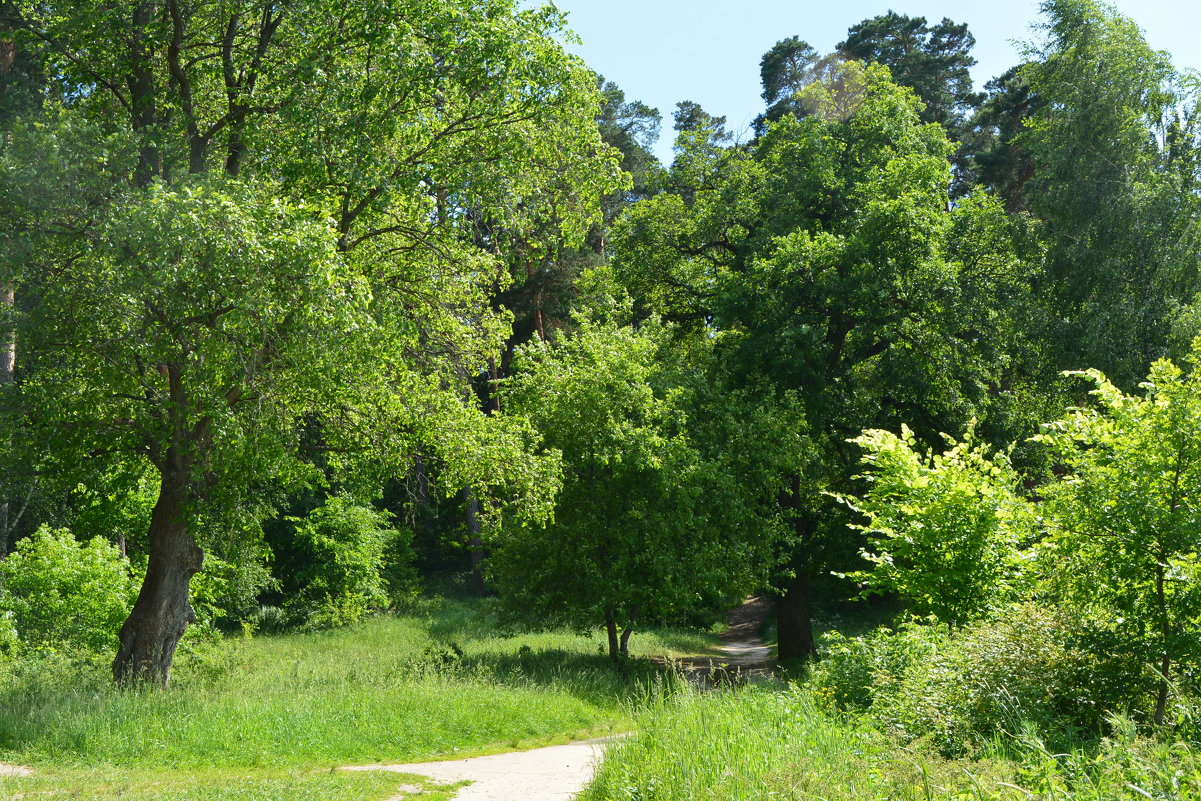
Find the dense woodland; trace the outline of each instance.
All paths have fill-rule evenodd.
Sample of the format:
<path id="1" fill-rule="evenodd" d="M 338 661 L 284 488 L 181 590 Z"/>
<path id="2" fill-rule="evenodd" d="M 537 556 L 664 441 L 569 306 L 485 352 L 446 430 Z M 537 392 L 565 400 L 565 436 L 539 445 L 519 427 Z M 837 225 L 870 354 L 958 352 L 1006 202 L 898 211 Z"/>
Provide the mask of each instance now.
<path id="1" fill-rule="evenodd" d="M 429 586 L 488 597 L 491 611 L 511 629 L 604 629 L 606 652 L 622 665 L 647 625 L 703 624 L 750 592 L 774 594 L 779 659 L 805 661 L 831 704 L 870 712 L 885 730 L 931 737 L 953 753 L 1020 719 L 1060 732 L 1108 732 L 1117 713 L 1150 731 L 1193 724 L 1201 657 L 1201 233 L 1199 84 L 1146 43 L 1135 23 L 1094 0 L 1046 0 L 1023 63 L 976 88 L 968 27 L 892 13 L 855 23 L 833 53 L 821 54 L 796 35 L 781 39 L 761 58 L 763 113 L 745 136 L 687 100 L 670 115 L 675 158 L 661 165 L 651 152 L 665 119 L 564 51 L 564 15 L 511 0 L 171 0 L 36 2 L 0 1 L 0 606 L 0 672 L 64 651 L 104 655 L 118 685 L 168 685 L 175 651 L 224 634 L 336 628 L 411 603 Z M 858 597 L 904 621 L 861 638 L 814 637 L 814 614 Z"/>

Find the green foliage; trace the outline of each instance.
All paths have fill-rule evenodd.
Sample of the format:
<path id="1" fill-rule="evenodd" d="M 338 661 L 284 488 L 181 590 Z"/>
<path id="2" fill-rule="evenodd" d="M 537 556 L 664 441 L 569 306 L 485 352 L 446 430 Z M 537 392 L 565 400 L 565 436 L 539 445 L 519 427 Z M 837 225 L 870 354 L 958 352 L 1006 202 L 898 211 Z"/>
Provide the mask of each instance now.
<path id="1" fill-rule="evenodd" d="M 1030 61 L 1017 76 L 1039 102 L 1019 142 L 1037 168 L 1026 186 L 1030 209 L 1046 222 L 1050 251 L 1040 294 L 1053 322 L 1045 336 L 1056 349 L 1059 367 L 1096 366 L 1127 391 L 1134 386 L 1154 359 L 1165 355 L 1174 308 L 1191 302 L 1198 288 L 1198 220 L 1201 213 L 1197 192 L 1196 87 L 1174 70 L 1166 54 L 1150 48 L 1135 22 L 1097 0 L 1048 0 L 1042 4 L 1044 42 L 1026 52 Z"/>
<path id="2" fill-rule="evenodd" d="M 869 549 L 862 553 L 872 567 L 849 575 L 876 592 L 896 593 L 920 615 L 931 615 L 952 627 L 984 615 L 995 601 L 1009 595 L 1018 576 L 1019 549 L 1033 534 L 1034 513 L 1027 503 L 1015 494 L 1020 479 L 1003 453 L 995 453 L 977 441 L 972 427 L 961 443 L 947 436 L 948 451 L 925 455 L 909 429 L 903 425 L 901 436 L 874 429 L 851 441 L 865 450 L 861 461 L 869 471 L 859 477 L 869 484 L 862 497 L 844 499 L 868 521 L 855 527 L 868 533 Z"/>
<path id="3" fill-rule="evenodd" d="M 627 629 L 636 621 L 670 619 L 716 604 L 761 582 L 782 529 L 766 501 L 778 491 L 779 462 L 796 461 L 800 453 L 798 410 L 786 404 L 758 407 L 750 397 L 728 397 L 708 407 L 697 393 L 703 383 L 686 361 L 673 368 L 668 357 L 671 331 L 652 321 L 636 329 L 582 319 L 577 332 L 558 338 L 552 346 L 535 343 L 520 352 L 517 375 L 505 389 L 506 406 L 512 414 L 525 416 L 540 433 L 546 446 L 562 454 L 564 477 L 554 519 L 548 526 L 510 526 L 496 539 L 492 571 L 506 608 L 529 622 L 590 627 L 604 622 Z"/>
<path id="4" fill-rule="evenodd" d="M 888 67 L 896 84 L 912 88 L 923 102 L 923 121 L 939 123 L 955 134 L 967 114 L 981 101 L 974 92 L 969 69 L 977 63 L 970 52 L 976 41 L 964 23 L 957 24 L 947 18 L 931 26 L 924 17 L 911 17 L 890 11 L 883 15 L 864 20 L 849 28 L 846 40 L 838 44 L 837 51 L 845 57 L 875 62 Z"/>
<path id="5" fill-rule="evenodd" d="M 149 586 L 177 570 L 189 577 L 200 564 L 193 537 L 230 565 L 261 560 L 256 523 L 291 490 L 345 474 L 362 483 L 406 468 L 418 451 L 436 452 L 449 491 L 487 488 L 535 517 L 546 512 L 555 466 L 530 457 L 527 433 L 485 416 L 463 392 L 470 369 L 501 352 L 510 319 L 489 304 L 514 232 L 535 231 L 525 243 L 536 251 L 553 241 L 578 242 L 600 217 L 600 197 L 622 185 L 615 152 L 603 142 L 597 125 L 600 97 L 594 75 L 562 47 L 564 15 L 550 6 L 527 8 L 514 0 L 320 2 L 297 4 L 140 4 L 124 11 L 96 3 L 3 3 L 0 14 L 22 44 L 39 42 L 45 66 L 47 113 L 0 136 L 3 260 L 0 279 L 18 295 L 2 324 L 20 341 L 22 379 L 5 388 L 3 405 L 26 463 L 66 485 L 101 486 L 75 473 L 93 471 L 128 482 L 151 466 L 164 490 L 145 547 L 167 560 L 150 559 Z M 218 592 L 238 615 L 263 573 L 245 569 Z M 214 547 L 205 535 L 246 534 L 246 547 Z M 375 602 L 371 591 L 338 616 Z M 170 600 L 189 618 L 182 589 Z"/>
<path id="6" fill-rule="evenodd" d="M 206 555 L 204 572 L 195 576 L 191 584 L 192 604 L 197 616 L 198 623 L 216 625 L 226 629 L 235 627 L 249 619 L 258 605 L 257 600 L 259 594 L 278 585 L 262 555 L 257 558 L 249 557 L 230 562 L 211 554 Z"/>
<path id="7" fill-rule="evenodd" d="M 332 496 L 303 518 L 294 518 L 296 543 L 306 553 L 305 566 L 298 577 L 301 590 L 287 602 L 289 610 L 309 628 L 330 628 L 357 622 L 370 611 L 386 608 L 394 597 L 401 597 L 410 589 L 416 577 L 407 568 L 411 563 L 410 535 L 391 526 L 388 514 L 341 497 Z"/>
<path id="8" fill-rule="evenodd" d="M 778 396 L 794 391 L 805 414 L 809 454 L 790 493 L 800 544 L 788 557 L 797 572 L 853 569 L 858 543 L 846 535 L 846 514 L 822 493 L 848 491 L 856 454 L 844 442 L 866 428 L 898 427 L 910 409 L 921 419 L 915 425 L 924 436 L 959 428 L 973 417 L 988 419 L 992 410 L 1022 409 L 1023 414 L 1004 414 L 1004 425 L 1025 426 L 1026 393 L 992 388 L 1015 383 L 1005 376 L 1024 340 L 1030 267 L 1019 256 L 1028 243 L 1028 225 L 1009 218 L 996 201 L 983 196 L 952 205 L 949 199 L 951 146 L 942 127 L 921 122 L 921 103 L 911 90 L 896 85 L 881 64 L 829 62 L 795 97 L 808 111 L 802 119 L 786 114 L 748 148 L 715 149 L 698 139 L 684 140 L 668 181 L 677 188 L 635 205 L 618 222 L 614 235 L 614 272 L 642 308 L 716 339 L 716 350 L 732 385 L 750 387 L 766 382 Z M 782 646 L 795 640 L 789 626 Z M 794 654 L 808 645 L 784 647 Z"/>
<path id="9" fill-rule="evenodd" d="M 785 115 L 804 116 L 808 111 L 799 101 L 799 93 L 815 77 L 820 65 L 817 51 L 798 37 L 794 36 L 779 41 L 763 55 L 760 61 L 760 74 L 762 89 L 762 97 L 767 107 L 765 113 L 755 120 L 755 128 L 760 133 L 766 130 L 767 122 L 775 122 Z"/>
<path id="10" fill-rule="evenodd" d="M 1139 396 L 1124 394 L 1096 370 L 1080 374 L 1095 383 L 1095 405 L 1074 410 L 1068 417 L 1045 426 L 1039 440 L 1048 446 L 1064 469 L 1064 477 L 1041 490 L 1051 533 L 1044 552 L 1053 585 L 1094 626 L 1117 635 L 1111 646 L 1150 663 L 1146 672 L 1129 678 L 1132 695 L 1154 671 L 1159 674 L 1154 720 L 1163 721 L 1169 687 L 1177 676 L 1192 676 L 1201 660 L 1201 590 L 1201 521 L 1201 383 L 1201 342 L 1196 341 L 1189 359 L 1190 374 L 1167 361 L 1155 362 Z"/>
<path id="11" fill-rule="evenodd" d="M 915 744 L 903 748 L 852 718 L 826 715 L 802 690 L 747 689 L 711 694 L 684 693 L 652 698 L 637 715 L 637 733 L 612 745 L 582 801 L 748 801 L 767 798 L 798 799 L 920 801 L 1144 801 L 1148 798 L 1183 800 L 1201 796 L 1201 755 L 1192 744 L 1142 739 L 1128 722 L 1115 721 L 1113 735 L 1095 748 L 1059 752 L 1025 731 L 1003 741 L 999 754 L 972 759 L 944 759 Z"/>
<path id="12" fill-rule="evenodd" d="M 1138 666 L 1095 650 L 1069 609 L 1052 609 L 1024 603 L 998 608 L 990 618 L 967 625 L 952 636 L 932 620 L 909 620 L 895 629 L 881 628 L 865 636 L 849 638 L 833 632 L 823 639 L 822 660 L 814 666 L 810 680 L 816 696 L 834 707 L 866 712 L 880 729 L 907 742 L 924 739 L 946 755 L 977 754 L 1000 736 L 1014 735 L 1029 726 L 1062 747 L 1098 736 L 1106 729 L 1108 716 L 1125 710 L 1130 700 L 1120 692 L 1124 676 Z"/>
<path id="13" fill-rule="evenodd" d="M 113 546 L 96 536 L 86 543 L 77 542 L 69 531 L 43 528 L 18 543 L 16 551 L 0 562 L 0 628 L 9 629 L 0 633 L 0 651 L 12 646 L 11 630 L 15 631 L 23 646 L 36 651 L 81 650 L 106 653 L 115 649 L 117 632 L 132 606 L 137 589 L 128 563 Z"/>

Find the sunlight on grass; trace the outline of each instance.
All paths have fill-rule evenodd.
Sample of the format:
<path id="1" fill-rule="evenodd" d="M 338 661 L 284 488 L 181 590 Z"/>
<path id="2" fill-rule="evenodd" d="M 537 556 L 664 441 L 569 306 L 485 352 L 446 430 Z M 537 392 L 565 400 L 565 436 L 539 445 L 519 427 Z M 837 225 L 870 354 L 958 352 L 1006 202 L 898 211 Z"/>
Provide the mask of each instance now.
<path id="1" fill-rule="evenodd" d="M 433 600 L 413 615 L 377 619 L 355 629 L 324 633 L 228 640 L 212 651 L 181 658 L 170 692 L 115 692 L 102 665 L 84 670 L 65 664 L 14 677 L 0 689 L 0 759 L 21 764 L 202 767 L 333 766 L 355 762 L 420 760 L 443 755 L 464 755 L 551 743 L 629 729 L 629 703 L 641 693 L 653 674 L 646 668 L 632 681 L 622 680 L 603 653 L 601 638 L 562 631 L 506 637 L 496 635 L 475 604 Z M 707 648 L 713 637 L 680 632 L 643 635 L 637 643 L 641 650 L 674 655 Z"/>
<path id="2" fill-rule="evenodd" d="M 866 726 L 832 718 L 816 708 L 805 691 L 747 687 L 739 690 L 702 694 L 688 690 L 654 696 L 636 713 L 637 734 L 610 747 L 594 785 L 580 797 L 580 801 L 741 801 L 770 798 L 851 801 L 862 799 L 893 799 L 901 801 L 934 798 L 972 798 L 973 781 L 999 770 L 997 764 L 982 761 L 971 764 L 977 778 L 967 775 L 962 763 L 948 762 L 916 752 L 903 750 Z"/>
<path id="3" fill-rule="evenodd" d="M 213 770 L 167 771 L 102 769 L 58 769 L 39 771 L 36 776 L 24 778 L 0 778 L 0 798 L 71 798 L 92 801 L 163 801 L 282 801 L 375 801 L 396 794 L 401 786 L 420 787 L 425 791 L 420 797 L 424 801 L 448 801 L 451 793 L 418 776 L 403 774 L 348 773 L 341 771 L 231 771 Z"/>

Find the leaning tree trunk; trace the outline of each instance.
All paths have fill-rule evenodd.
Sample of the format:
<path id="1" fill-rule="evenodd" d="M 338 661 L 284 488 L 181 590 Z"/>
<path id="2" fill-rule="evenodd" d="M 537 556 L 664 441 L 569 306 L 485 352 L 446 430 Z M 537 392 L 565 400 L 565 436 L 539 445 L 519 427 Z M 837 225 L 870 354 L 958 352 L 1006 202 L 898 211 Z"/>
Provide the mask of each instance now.
<path id="1" fill-rule="evenodd" d="M 151 685 L 166 687 L 169 683 L 172 661 L 178 642 L 195 616 L 189 601 L 189 580 L 202 568 L 203 552 L 189 533 L 184 510 L 186 473 L 181 469 L 164 471 L 159 497 L 153 510 L 149 531 L 149 561 L 146 576 L 134 607 L 120 632 L 120 647 L 113 665 L 113 677 L 119 685 Z"/>

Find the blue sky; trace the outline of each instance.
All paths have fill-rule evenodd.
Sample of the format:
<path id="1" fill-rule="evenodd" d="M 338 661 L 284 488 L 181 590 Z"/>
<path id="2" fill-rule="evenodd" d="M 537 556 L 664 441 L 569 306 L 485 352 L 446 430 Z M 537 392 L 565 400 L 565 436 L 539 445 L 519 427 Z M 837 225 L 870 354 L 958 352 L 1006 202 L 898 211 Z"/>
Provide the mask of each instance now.
<path id="1" fill-rule="evenodd" d="M 569 25 L 585 42 L 572 48 L 593 68 L 621 86 L 628 98 L 641 100 L 660 110 L 666 122 L 657 151 L 662 160 L 670 161 L 671 143 L 670 114 L 679 100 L 694 100 L 712 114 L 726 116 L 732 129 L 744 137 L 752 119 L 762 110 L 758 71 L 760 56 L 780 39 L 797 34 L 822 53 L 832 50 L 853 23 L 892 10 L 936 22 L 944 17 L 967 23 L 977 42 L 973 52 L 979 62 L 972 72 L 977 87 L 1021 60 L 1014 40 L 1029 40 L 1034 35 L 1029 26 L 1038 19 L 1038 0 L 1000 0 L 996 2 L 927 0 L 791 0 L 554 0 L 556 6 L 569 13 Z M 1201 3 L 1196 0 L 1118 0 L 1112 5 L 1138 22 L 1152 47 L 1169 51 L 1178 67 L 1201 68 Z"/>

